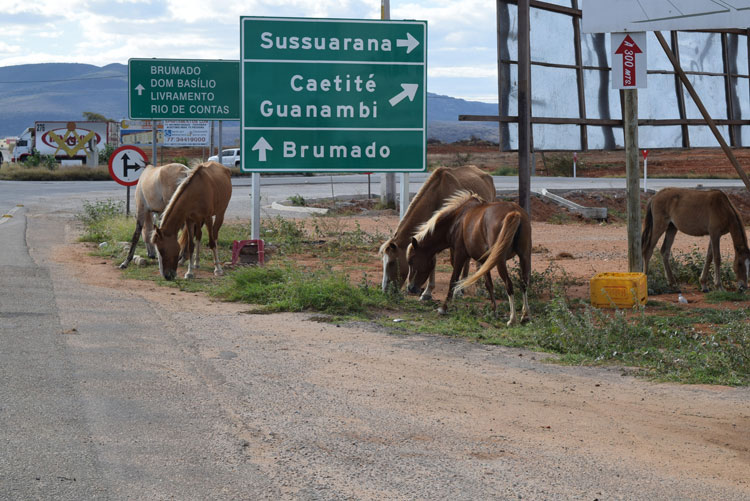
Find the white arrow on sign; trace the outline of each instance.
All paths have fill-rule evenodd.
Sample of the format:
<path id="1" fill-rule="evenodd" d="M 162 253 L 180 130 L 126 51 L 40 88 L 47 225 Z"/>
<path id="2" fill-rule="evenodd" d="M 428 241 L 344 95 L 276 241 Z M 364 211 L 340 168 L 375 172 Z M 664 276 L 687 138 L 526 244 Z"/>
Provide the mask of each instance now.
<path id="1" fill-rule="evenodd" d="M 262 136 L 255 144 L 252 148 L 252 152 L 253 151 L 259 150 L 259 162 L 266 162 L 266 156 L 267 150 L 274 150 L 271 146 Z"/>
<path id="2" fill-rule="evenodd" d="M 140 84 L 134 89 L 138 91 L 138 95 L 141 96 L 143 91 L 145 88 Z"/>
<path id="3" fill-rule="evenodd" d="M 409 101 L 413 101 L 419 86 L 419 84 L 408 84 L 402 83 L 401 86 L 403 90 L 398 94 L 390 99 L 389 102 L 391 106 L 395 106 L 399 103 L 404 99 L 408 97 Z"/>
<path id="4" fill-rule="evenodd" d="M 407 32 L 407 39 L 396 39 L 397 47 L 407 47 L 406 53 L 408 54 L 415 48 L 419 45 L 419 41 L 415 38 L 409 33 Z"/>

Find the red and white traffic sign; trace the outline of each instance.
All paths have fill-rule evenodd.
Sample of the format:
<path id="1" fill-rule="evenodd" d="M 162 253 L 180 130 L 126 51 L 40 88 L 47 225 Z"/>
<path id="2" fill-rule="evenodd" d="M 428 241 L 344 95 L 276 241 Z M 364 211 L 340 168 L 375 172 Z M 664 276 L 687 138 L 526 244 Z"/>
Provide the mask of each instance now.
<path id="1" fill-rule="evenodd" d="M 647 88 L 647 80 L 646 32 L 631 32 L 629 33 L 611 33 L 612 63 L 612 88 L 617 89 Z"/>
<path id="2" fill-rule="evenodd" d="M 647 149 L 643 149 L 642 152 L 643 159 L 646 160 L 648 156 L 648 151 Z"/>
<path id="3" fill-rule="evenodd" d="M 109 162 L 109 168 L 110 176 L 118 183 L 124 186 L 132 186 L 136 185 L 142 171 L 148 164 L 148 158 L 145 152 L 136 146 L 126 145 L 115 150 L 110 157 Z"/>

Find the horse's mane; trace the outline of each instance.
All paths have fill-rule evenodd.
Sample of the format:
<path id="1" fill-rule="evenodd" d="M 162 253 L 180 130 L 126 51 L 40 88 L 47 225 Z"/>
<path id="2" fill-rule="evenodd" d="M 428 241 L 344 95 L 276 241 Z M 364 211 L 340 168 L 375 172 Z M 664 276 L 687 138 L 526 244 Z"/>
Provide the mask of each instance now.
<path id="1" fill-rule="evenodd" d="M 195 169 L 191 170 L 187 176 L 179 183 L 177 188 L 172 196 L 169 201 L 165 209 L 162 214 L 161 220 L 164 221 L 168 219 L 170 213 L 173 206 L 190 183 L 193 178 L 197 172 L 203 170 L 205 164 L 199 164 Z"/>
<path id="2" fill-rule="evenodd" d="M 434 171 L 433 171 L 417 192 L 409 204 L 403 218 L 401 220 L 395 234 L 380 246 L 379 255 L 383 255 L 386 249 L 396 237 L 402 224 L 400 223 L 407 221 L 410 214 L 421 202 L 423 198 L 427 196 L 426 193 L 433 188 L 433 186 L 437 179 L 443 175 L 448 169 L 448 167 L 440 166 Z"/>
<path id="3" fill-rule="evenodd" d="M 481 203 L 485 201 L 477 194 L 467 190 L 460 190 L 446 200 L 442 207 L 436 211 L 429 219 L 418 227 L 414 237 L 417 241 L 421 241 L 427 236 L 434 231 L 435 227 L 442 218 L 456 210 L 472 199 L 475 199 Z"/>

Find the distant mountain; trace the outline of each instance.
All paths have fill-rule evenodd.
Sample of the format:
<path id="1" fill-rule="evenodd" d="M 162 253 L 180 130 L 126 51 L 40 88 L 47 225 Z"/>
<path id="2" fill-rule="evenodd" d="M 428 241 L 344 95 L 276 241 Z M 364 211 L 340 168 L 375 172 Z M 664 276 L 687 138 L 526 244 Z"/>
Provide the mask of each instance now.
<path id="1" fill-rule="evenodd" d="M 127 82 L 128 78 L 128 66 L 120 64 L 112 64 L 102 67 L 84 64 L 66 63 L 48 63 L 0 67 L 0 137 L 15 136 L 38 120 L 82 120 L 84 111 L 94 112 L 116 120 L 127 118 L 128 108 Z M 498 125 L 491 122 L 458 122 L 458 114 L 474 114 L 497 115 L 497 104 L 469 101 L 427 92 L 428 138 L 452 142 L 473 136 L 498 142 Z M 228 145 L 239 140 L 239 122 L 226 122 L 223 128 L 223 142 Z"/>

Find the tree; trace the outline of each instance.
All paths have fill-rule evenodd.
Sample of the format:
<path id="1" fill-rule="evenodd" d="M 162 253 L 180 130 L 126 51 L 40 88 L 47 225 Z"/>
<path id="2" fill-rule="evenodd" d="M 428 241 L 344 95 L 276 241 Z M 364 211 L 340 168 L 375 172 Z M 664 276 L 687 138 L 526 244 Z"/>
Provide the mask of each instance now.
<path id="1" fill-rule="evenodd" d="M 112 119 L 108 118 L 101 114 L 93 112 L 88 111 L 84 111 L 82 114 L 85 120 L 88 121 L 113 121 Z"/>

